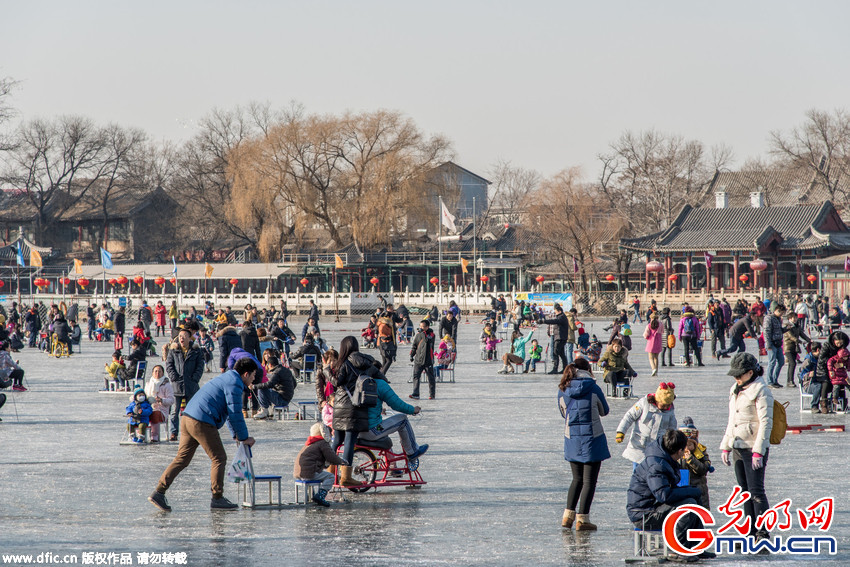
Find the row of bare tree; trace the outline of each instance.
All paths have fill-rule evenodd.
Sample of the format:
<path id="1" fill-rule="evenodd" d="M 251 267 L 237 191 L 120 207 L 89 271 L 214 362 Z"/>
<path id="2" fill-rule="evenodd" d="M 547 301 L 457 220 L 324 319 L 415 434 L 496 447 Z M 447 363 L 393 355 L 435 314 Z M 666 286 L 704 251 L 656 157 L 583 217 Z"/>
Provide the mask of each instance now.
<path id="1" fill-rule="evenodd" d="M 263 103 L 212 112 L 200 122 L 197 133 L 183 145 L 153 141 L 142 131 L 117 125 L 98 125 L 86 117 L 72 116 L 31 120 L 11 128 L 14 112 L 8 101 L 15 82 L 0 79 L 0 181 L 3 189 L 21 192 L 33 210 L 36 241 L 49 231 L 59 217 L 81 199 L 96 199 L 102 211 L 105 233 L 110 201 L 118 192 L 146 192 L 161 185 L 179 202 L 181 223 L 172 229 L 177 249 L 196 248 L 208 254 L 222 243 L 254 245 L 263 260 L 276 261 L 284 251 L 324 240 L 339 248 L 352 243 L 359 250 L 385 245 L 409 235 L 434 197 L 428 186 L 433 168 L 453 157 L 451 144 L 445 137 L 425 135 L 412 120 L 397 112 L 382 111 L 331 115 L 308 114 L 299 105 L 278 111 Z M 651 131 L 639 133 L 626 132 L 598 157 L 600 166 L 595 181 L 588 182 L 577 169 L 568 169 L 548 178 L 535 171 L 500 160 L 485 174 L 493 181 L 487 206 L 481 210 L 481 231 L 498 222 L 516 226 L 539 242 L 546 260 L 559 263 L 568 277 L 586 281 L 597 277 L 601 257 L 616 262 L 616 272 L 625 272 L 633 258 L 616 250 L 617 238 L 646 234 L 666 228 L 683 204 L 697 202 L 714 173 L 731 165 L 733 154 L 727 147 L 706 148 L 701 142 Z M 798 128 L 770 134 L 772 162 L 747 162 L 742 169 L 792 168 L 809 170 L 838 203 L 845 199 L 850 171 L 850 115 L 842 110 L 827 112 L 811 110 Z M 438 191 L 453 205 L 460 188 L 442 187 Z M 581 268 L 575 275 L 573 257 Z"/>

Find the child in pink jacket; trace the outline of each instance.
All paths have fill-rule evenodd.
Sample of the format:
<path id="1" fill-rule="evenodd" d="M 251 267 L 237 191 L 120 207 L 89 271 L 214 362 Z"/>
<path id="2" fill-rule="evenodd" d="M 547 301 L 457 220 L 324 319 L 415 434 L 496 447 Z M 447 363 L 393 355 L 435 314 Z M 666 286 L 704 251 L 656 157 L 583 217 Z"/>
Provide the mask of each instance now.
<path id="1" fill-rule="evenodd" d="M 836 402 L 839 411 L 845 410 L 845 386 L 847 385 L 848 373 L 847 369 L 850 364 L 850 351 L 846 348 L 840 348 L 834 356 L 828 359 L 827 363 L 828 375 L 834 389 L 833 398 Z"/>

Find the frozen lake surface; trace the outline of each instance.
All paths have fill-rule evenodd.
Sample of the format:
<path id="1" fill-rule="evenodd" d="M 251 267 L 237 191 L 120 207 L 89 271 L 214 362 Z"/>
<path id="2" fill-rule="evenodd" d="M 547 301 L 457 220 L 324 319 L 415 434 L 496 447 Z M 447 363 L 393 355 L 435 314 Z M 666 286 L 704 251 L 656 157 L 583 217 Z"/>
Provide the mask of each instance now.
<path id="1" fill-rule="evenodd" d="M 603 420 L 613 458 L 603 464 L 591 516 L 600 531 L 578 534 L 561 530 L 560 522 L 571 474 L 563 456 L 563 422 L 556 405 L 557 377 L 541 374 L 498 376 L 499 364 L 479 361 L 478 343 L 479 323 L 461 325 L 457 382 L 438 384 L 436 401 L 422 400 L 423 414 L 411 419 L 419 442 L 431 444 L 419 470 L 428 484 L 417 492 L 396 488 L 348 496 L 349 503 L 322 510 L 314 506 L 212 513 L 209 508 L 209 460 L 201 450 L 167 493 L 174 512 L 164 515 L 145 500 L 176 451 L 176 444 L 156 446 L 120 446 L 128 397 L 97 394 L 112 345 L 84 341 L 82 354 L 58 361 L 29 349 L 19 354 L 31 391 L 13 394 L 0 413 L 0 478 L 4 490 L 0 504 L 0 553 L 38 553 L 131 552 L 135 566 L 137 552 L 186 552 L 189 565 L 621 565 L 632 553 L 632 529 L 624 509 L 632 464 L 621 457 L 622 447 L 614 443 L 615 426 L 632 403 L 611 399 L 611 414 Z M 838 555 L 807 560 L 850 565 L 850 518 L 848 514 L 847 437 L 842 433 L 790 435 L 771 451 L 766 484 L 771 506 L 786 497 L 802 508 L 825 496 L 835 496 L 837 508 L 831 534 L 838 538 Z M 637 371 L 636 394 L 654 391 L 660 379 L 677 383 L 676 416 L 692 416 L 717 469 L 708 479 L 714 507 L 724 502 L 734 484 L 733 471 L 720 463 L 718 447 L 727 417 L 728 365 L 706 357 L 707 368 L 664 368 L 658 378 L 651 378 L 639 325 L 630 359 Z M 249 431 L 257 440 L 253 461 L 257 474 L 283 474 L 284 501 L 293 501 L 292 462 L 307 436 L 310 421 L 250 422 Z M 789 401 L 789 424 L 845 423 L 845 415 L 824 417 L 800 414 L 797 390 L 784 389 L 774 392 L 779 401 Z M 410 392 L 407 346 L 400 346 L 399 360 L 388 373 L 394 389 L 405 400 Z M 323 323 L 324 338 L 335 347 L 347 333 L 359 337 L 360 322 Z M 805 561 L 789 557 L 718 558 L 711 565 L 757 564 L 772 561 L 790 565 Z M 296 399 L 314 399 L 312 384 L 297 388 Z M 237 502 L 236 485 L 227 484 L 225 495 Z M 592 328 L 603 340 L 602 323 L 597 321 Z M 231 457 L 236 445 L 225 444 Z"/>

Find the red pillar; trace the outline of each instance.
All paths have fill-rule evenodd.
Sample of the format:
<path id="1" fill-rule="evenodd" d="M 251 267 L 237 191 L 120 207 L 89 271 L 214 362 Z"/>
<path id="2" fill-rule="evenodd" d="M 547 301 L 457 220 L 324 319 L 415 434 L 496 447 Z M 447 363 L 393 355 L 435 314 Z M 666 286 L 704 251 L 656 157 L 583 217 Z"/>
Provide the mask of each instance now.
<path id="1" fill-rule="evenodd" d="M 664 288 L 665 292 L 670 292 L 670 282 L 669 278 L 670 272 L 669 258 L 666 254 L 664 257 Z"/>
<path id="2" fill-rule="evenodd" d="M 796 283 L 798 289 L 802 288 L 802 280 L 801 260 L 801 256 L 798 252 L 796 255 L 795 253 L 796 265 Z"/>
<path id="3" fill-rule="evenodd" d="M 773 287 L 776 292 L 780 291 L 779 290 L 778 273 L 778 253 L 774 256 L 773 267 Z"/>
<path id="4" fill-rule="evenodd" d="M 734 256 L 733 273 L 733 282 L 735 294 L 739 291 L 738 287 L 739 283 L 739 257 L 737 254 Z"/>
<path id="5" fill-rule="evenodd" d="M 650 272 L 645 267 L 645 293 L 649 293 L 650 277 Z"/>
<path id="6" fill-rule="evenodd" d="M 692 259 L 692 255 L 689 253 L 687 257 L 687 277 L 686 290 L 689 294 L 691 291 L 691 277 Z"/>

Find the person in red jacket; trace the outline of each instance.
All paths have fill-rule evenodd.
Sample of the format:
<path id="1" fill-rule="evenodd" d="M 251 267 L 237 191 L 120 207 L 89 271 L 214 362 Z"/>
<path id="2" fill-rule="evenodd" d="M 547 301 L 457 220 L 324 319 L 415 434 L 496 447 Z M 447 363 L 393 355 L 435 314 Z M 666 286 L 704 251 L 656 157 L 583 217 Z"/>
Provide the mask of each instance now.
<path id="1" fill-rule="evenodd" d="M 163 336 L 165 336 L 165 331 L 167 315 L 167 310 L 162 302 L 163 301 L 157 301 L 154 311 L 156 331 L 156 336 L 159 337 L 161 331 Z"/>

